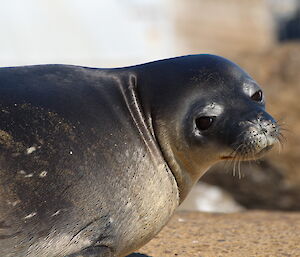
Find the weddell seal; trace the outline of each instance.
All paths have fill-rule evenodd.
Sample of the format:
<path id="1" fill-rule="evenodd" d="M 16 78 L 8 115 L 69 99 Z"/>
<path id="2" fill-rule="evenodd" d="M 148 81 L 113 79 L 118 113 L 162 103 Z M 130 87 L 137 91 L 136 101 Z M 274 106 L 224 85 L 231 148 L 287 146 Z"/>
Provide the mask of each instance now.
<path id="1" fill-rule="evenodd" d="M 176 208 L 184 199 L 193 185 L 212 164 L 225 159 L 257 159 L 280 139 L 280 127 L 266 111 L 263 93 L 255 81 L 237 65 L 221 57 L 210 55 L 192 55 L 158 61 L 130 67 L 111 69 L 101 69 L 62 65 L 43 65 L 0 69 L 0 257 L 80 257 L 124 256 L 137 249 L 154 237 L 168 221 Z"/>

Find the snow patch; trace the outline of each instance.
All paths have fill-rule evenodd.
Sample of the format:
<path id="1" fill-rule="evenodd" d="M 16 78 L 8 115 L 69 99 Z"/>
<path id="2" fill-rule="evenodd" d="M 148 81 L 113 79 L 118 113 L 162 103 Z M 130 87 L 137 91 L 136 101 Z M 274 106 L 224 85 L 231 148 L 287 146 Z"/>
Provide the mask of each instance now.
<path id="1" fill-rule="evenodd" d="M 35 150 L 36 152 L 36 147 L 34 146 L 32 146 L 26 149 L 26 154 L 28 154 L 28 155 L 34 152 Z"/>
<path id="2" fill-rule="evenodd" d="M 23 218 L 25 219 L 29 219 L 35 216 L 36 216 L 36 214 L 38 213 L 35 212 L 31 213 L 28 215 Z"/>
<path id="3" fill-rule="evenodd" d="M 39 177 L 44 178 L 42 177 L 46 177 L 48 172 L 46 171 L 42 171 L 39 175 Z"/>

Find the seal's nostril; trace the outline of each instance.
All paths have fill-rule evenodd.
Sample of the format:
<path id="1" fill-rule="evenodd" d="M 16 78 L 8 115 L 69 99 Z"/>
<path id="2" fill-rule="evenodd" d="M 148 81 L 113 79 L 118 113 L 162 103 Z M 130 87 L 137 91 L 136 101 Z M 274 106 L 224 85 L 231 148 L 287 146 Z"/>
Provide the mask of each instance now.
<path id="1" fill-rule="evenodd" d="M 261 128 L 262 133 L 266 134 L 268 131 L 267 129 L 263 128 Z"/>

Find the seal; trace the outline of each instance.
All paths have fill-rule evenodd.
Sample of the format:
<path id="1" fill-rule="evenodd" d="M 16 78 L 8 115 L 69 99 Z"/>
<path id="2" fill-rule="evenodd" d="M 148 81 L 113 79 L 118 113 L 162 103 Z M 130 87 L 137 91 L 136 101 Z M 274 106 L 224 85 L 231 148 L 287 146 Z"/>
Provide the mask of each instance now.
<path id="1" fill-rule="evenodd" d="M 111 69 L 102 69 L 62 65 L 44 65 L 4 68 L 0 70 L 0 257 L 64 257 L 124 256 L 139 248 L 157 234 L 168 221 L 176 208 L 183 200 L 191 188 L 210 166 L 219 161 L 227 159 L 257 159 L 280 139 L 280 127 L 266 111 L 263 92 L 252 78 L 235 64 L 221 57 L 210 55 L 194 55 L 168 59 L 130 67 Z"/>

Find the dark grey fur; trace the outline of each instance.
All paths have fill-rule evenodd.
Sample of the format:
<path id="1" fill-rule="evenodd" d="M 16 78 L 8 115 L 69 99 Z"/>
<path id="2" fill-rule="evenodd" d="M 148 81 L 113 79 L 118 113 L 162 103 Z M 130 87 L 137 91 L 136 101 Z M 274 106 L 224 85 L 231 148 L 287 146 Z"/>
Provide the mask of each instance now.
<path id="1" fill-rule="evenodd" d="M 7 68 L 0 68 L 0 257 L 64 257 L 125 256 L 149 241 L 167 222 L 178 205 L 185 197 L 192 186 L 209 167 L 218 161 L 228 158 L 254 158 L 277 142 L 279 131 L 277 124 L 264 110 L 264 101 L 253 101 L 250 96 L 260 88 L 251 78 L 236 65 L 220 57 L 209 55 L 198 55 L 175 58 L 131 67 L 115 69 L 98 69 L 61 65 L 49 65 Z M 204 131 L 199 130 L 195 124 L 196 118 L 204 116 L 214 116 L 214 122 L 210 128 Z"/>

